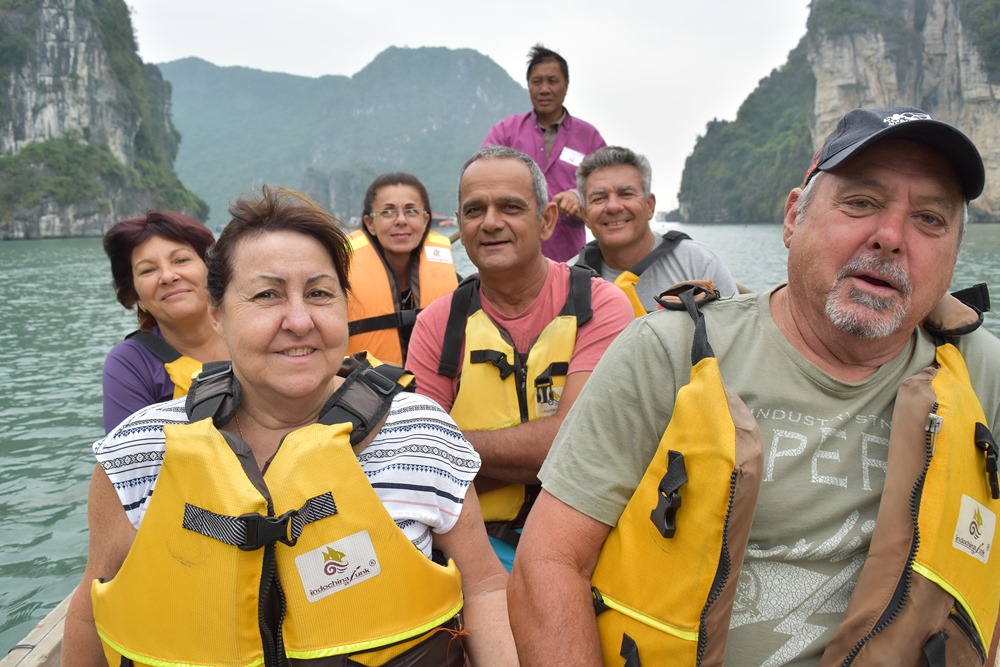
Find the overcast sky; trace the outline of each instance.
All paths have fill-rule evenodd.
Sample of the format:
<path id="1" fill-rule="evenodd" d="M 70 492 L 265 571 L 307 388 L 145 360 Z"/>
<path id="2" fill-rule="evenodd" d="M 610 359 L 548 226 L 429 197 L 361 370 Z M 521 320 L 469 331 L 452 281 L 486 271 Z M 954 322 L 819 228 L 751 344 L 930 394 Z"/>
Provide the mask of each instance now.
<path id="1" fill-rule="evenodd" d="M 193 55 L 220 66 L 239 66 L 315 77 L 327 74 L 354 75 L 388 46 L 470 48 L 487 55 L 524 86 L 527 50 L 537 41 L 561 53 L 569 62 L 570 84 L 565 106 L 575 115 L 595 125 L 609 144 L 624 145 L 646 155 L 651 163 L 658 211 L 674 209 L 684 163 L 709 120 L 733 120 L 741 103 L 763 77 L 785 62 L 788 53 L 804 35 L 809 0 L 724 0 L 712 2 L 669 0 L 568 1 L 510 0 L 488 4 L 467 0 L 374 0 L 367 2 L 331 0 L 128 0 L 141 58 L 147 63 L 162 63 Z M 525 90 L 525 111 L 531 106 Z"/>

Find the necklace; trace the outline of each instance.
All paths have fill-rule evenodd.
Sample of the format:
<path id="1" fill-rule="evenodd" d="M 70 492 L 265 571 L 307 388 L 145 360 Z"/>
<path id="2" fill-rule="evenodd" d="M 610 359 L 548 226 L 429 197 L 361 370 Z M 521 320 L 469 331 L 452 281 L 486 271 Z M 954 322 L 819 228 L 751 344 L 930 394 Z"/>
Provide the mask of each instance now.
<path id="1" fill-rule="evenodd" d="M 246 443 L 247 442 L 239 423 L 238 416 L 234 414 L 234 420 L 238 433 L 239 437 Z"/>

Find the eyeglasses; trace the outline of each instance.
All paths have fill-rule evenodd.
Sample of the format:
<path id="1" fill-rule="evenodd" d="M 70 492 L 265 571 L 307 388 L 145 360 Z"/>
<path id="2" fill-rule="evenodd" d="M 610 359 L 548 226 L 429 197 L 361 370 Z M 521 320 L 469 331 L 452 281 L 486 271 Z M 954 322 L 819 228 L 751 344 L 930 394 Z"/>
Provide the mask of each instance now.
<path id="1" fill-rule="evenodd" d="M 377 216 L 387 221 L 396 219 L 401 212 L 407 220 L 418 220 L 426 212 L 422 209 L 412 208 L 405 208 L 401 210 L 391 208 L 387 208 L 370 214 L 372 217 Z"/>

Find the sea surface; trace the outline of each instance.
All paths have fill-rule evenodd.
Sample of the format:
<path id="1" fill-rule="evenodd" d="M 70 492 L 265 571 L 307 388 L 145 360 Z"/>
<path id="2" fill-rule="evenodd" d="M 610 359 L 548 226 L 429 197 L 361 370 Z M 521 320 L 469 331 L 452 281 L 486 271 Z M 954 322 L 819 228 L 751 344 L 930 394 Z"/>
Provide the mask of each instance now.
<path id="1" fill-rule="evenodd" d="M 0 500 L 0 657 L 17 642 L 79 582 L 85 563 L 87 544 L 86 500 L 88 481 L 94 466 L 89 446 L 102 435 L 100 374 L 105 352 L 135 327 L 135 317 L 116 303 L 109 272 L 99 238 L 0 242 Z M 660 228 L 677 228 L 716 249 L 740 283 L 761 290 L 784 281 L 786 255 L 779 225 L 696 225 L 666 224 Z M 1000 311 L 1000 224 L 971 225 L 956 269 L 955 289 L 984 281 L 994 286 Z M 1000 336 L 1000 315 L 988 313 L 985 326 Z M 463 276 L 473 271 L 460 248 L 455 255 Z M 441 228 L 448 235 L 454 228 Z"/>

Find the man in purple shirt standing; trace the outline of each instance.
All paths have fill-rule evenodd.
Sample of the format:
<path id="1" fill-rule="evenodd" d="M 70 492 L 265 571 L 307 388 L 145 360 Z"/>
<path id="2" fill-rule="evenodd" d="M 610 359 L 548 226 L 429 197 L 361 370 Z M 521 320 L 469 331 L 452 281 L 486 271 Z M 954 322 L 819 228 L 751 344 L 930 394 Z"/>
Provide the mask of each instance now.
<path id="1" fill-rule="evenodd" d="M 505 118 L 491 128 L 482 145 L 500 145 L 514 148 L 532 157 L 546 176 L 549 199 L 558 205 L 559 218 L 552 236 L 542 244 L 543 255 L 557 261 L 566 261 L 576 256 L 585 243 L 585 224 L 581 217 L 580 201 L 576 189 L 576 169 L 585 157 L 607 144 L 594 126 L 578 118 L 572 117 L 563 105 L 569 82 L 567 61 L 556 52 L 537 44 L 530 50 L 527 77 L 532 111 Z"/>

